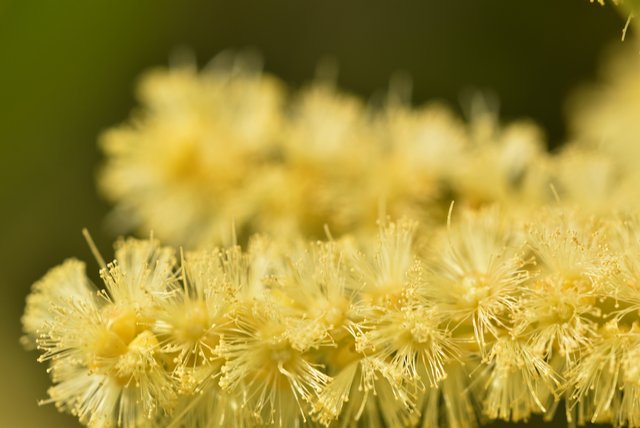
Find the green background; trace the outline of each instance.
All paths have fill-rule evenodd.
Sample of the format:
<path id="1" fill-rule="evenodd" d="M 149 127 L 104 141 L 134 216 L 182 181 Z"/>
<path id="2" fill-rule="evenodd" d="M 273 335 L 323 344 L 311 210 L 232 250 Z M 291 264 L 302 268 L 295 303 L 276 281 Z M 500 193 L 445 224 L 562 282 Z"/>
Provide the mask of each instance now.
<path id="1" fill-rule="evenodd" d="M 95 140 L 102 130 L 125 120 L 135 104 L 134 87 L 139 74 L 149 67 L 166 64 L 171 53 L 185 47 L 192 50 L 201 65 L 222 49 L 256 48 L 263 56 L 266 69 L 296 87 L 310 81 L 320 60 L 332 57 L 339 66 L 339 86 L 367 97 L 385 88 L 392 73 L 402 70 L 414 78 L 414 102 L 436 98 L 446 100 L 458 110 L 462 93 L 469 90 L 492 90 L 500 97 L 502 118 L 531 117 L 542 124 L 553 147 L 565 140 L 564 100 L 574 89 L 596 78 L 597 65 L 607 45 L 618 44 L 624 20 L 610 7 L 591 6 L 587 0 L 387 0 L 254 0 L 219 1 L 117 0 L 106 1 L 0 0 L 0 345 L 0 427 L 77 427 L 73 418 L 58 414 L 53 406 L 37 407 L 37 399 L 45 398 L 48 381 L 44 366 L 35 362 L 36 354 L 23 351 L 19 344 L 21 313 L 30 285 L 52 267 L 71 255 L 88 261 L 94 279 L 98 270 L 79 231 L 87 226 L 107 256 L 114 236 L 102 222 L 109 207 L 96 193 L 94 179 L 100 156 Z"/>

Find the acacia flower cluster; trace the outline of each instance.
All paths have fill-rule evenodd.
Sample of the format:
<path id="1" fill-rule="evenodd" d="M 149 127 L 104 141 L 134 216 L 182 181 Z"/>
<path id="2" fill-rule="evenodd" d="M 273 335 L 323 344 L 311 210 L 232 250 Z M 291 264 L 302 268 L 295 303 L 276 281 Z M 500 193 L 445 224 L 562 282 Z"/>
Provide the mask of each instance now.
<path id="1" fill-rule="evenodd" d="M 493 207 L 479 210 L 453 210 L 451 220 L 424 237 L 411 221 L 382 224 L 374 241 L 347 239 L 307 242 L 254 237 L 246 249 L 213 247 L 179 254 L 153 239 L 118 241 L 114 261 L 99 270 L 105 288 L 100 290 L 88 280 L 83 262 L 72 259 L 53 269 L 34 288 L 23 319 L 27 341 L 40 349 L 54 380 L 49 400 L 91 427 L 131 427 L 296 426 L 305 423 L 321 426 L 437 426 L 472 427 L 486 419 L 527 420 L 533 413 L 552 417 L 560 399 L 565 400 L 568 422 L 596 421 L 640 426 L 640 374 L 636 363 L 640 350 L 640 222 L 634 217 L 599 219 L 563 208 L 545 208 L 524 222 Z"/>
<path id="2" fill-rule="evenodd" d="M 231 244 L 232 229 L 243 243 L 254 233 L 323 238 L 327 226 L 333 235 L 374 233 L 378 219 L 410 217 L 425 225 L 442 223 L 452 199 L 460 206 L 475 208 L 492 203 L 526 212 L 534 207 L 552 203 L 577 204 L 594 211 L 636 204 L 628 196 L 636 181 L 619 172 L 620 157 L 632 163 L 636 157 L 626 156 L 629 137 L 615 138 L 621 148 L 616 154 L 593 148 L 588 137 L 581 143 L 567 144 L 559 154 L 546 151 L 542 131 L 529 120 L 502 125 L 490 103 L 480 96 L 471 101 L 466 123 L 444 106 L 436 104 L 414 107 L 399 101 L 400 96 L 393 91 L 381 106 L 368 105 L 353 95 L 343 93 L 324 81 L 285 97 L 285 84 L 248 66 L 246 57 L 224 58 L 200 73 L 192 66 L 151 72 L 141 82 L 142 107 L 130 122 L 107 132 L 101 140 L 106 156 L 99 183 L 104 195 L 117 205 L 111 218 L 125 230 L 135 229 L 145 235 L 150 230 L 165 243 L 193 248 L 210 242 Z M 598 129 L 605 116 L 596 112 L 583 129 Z M 633 108 L 624 116 L 607 107 L 618 123 L 626 117 L 633 121 Z M 624 134 L 626 128 L 619 126 L 617 133 Z"/>
<path id="3" fill-rule="evenodd" d="M 230 61 L 217 61 L 199 74 L 192 66 L 153 71 L 140 84 L 142 107 L 130 122 L 106 133 L 101 140 L 107 158 L 99 182 L 104 194 L 117 205 L 112 217 L 123 226 L 149 232 L 170 244 L 193 246 L 213 242 L 229 242 L 231 218 L 238 235 L 245 238 L 257 232 L 321 238 L 326 224 L 336 236 L 359 231 L 375 232 L 376 220 L 387 215 L 441 221 L 451 200 L 476 206 L 489 201 L 505 201 L 553 199 L 545 180 L 553 167 L 544 170 L 546 155 L 541 131 L 531 122 L 520 122 L 501 127 L 494 112 L 479 98 L 473 103 L 471 123 L 467 126 L 443 105 L 414 108 L 398 101 L 394 93 L 381 109 L 369 106 L 355 96 L 343 93 L 327 82 L 319 82 L 297 93 L 287 94 L 284 84 L 251 68 L 243 56 Z"/>
<path id="4" fill-rule="evenodd" d="M 91 280 L 84 263 L 70 258 L 34 284 L 23 315 L 24 345 L 38 350 L 54 382 L 46 400 L 91 428 L 177 427 L 194 428 L 265 426 L 475 428 L 490 420 L 526 421 L 537 415 L 551 420 L 562 407 L 570 427 L 593 422 L 640 428 L 640 177 L 637 173 L 640 99 L 639 60 L 626 53 L 613 69 L 609 84 L 585 94 L 573 117 L 574 138 L 556 153 L 546 152 L 541 130 L 528 120 L 502 125 L 490 103 L 479 97 L 472 101 L 465 121 L 441 105 L 411 106 L 396 89 L 380 104 L 367 103 L 324 80 L 294 92 L 241 56 L 221 56 L 203 71 L 187 66 L 150 72 L 140 84 L 141 107 L 129 122 L 106 133 L 101 142 L 106 155 L 99 182 L 102 192 L 116 204 L 111 220 L 142 233 L 153 230 L 151 239 L 118 239 L 113 260 L 107 264 L 88 237 L 99 264 L 100 285 Z"/>

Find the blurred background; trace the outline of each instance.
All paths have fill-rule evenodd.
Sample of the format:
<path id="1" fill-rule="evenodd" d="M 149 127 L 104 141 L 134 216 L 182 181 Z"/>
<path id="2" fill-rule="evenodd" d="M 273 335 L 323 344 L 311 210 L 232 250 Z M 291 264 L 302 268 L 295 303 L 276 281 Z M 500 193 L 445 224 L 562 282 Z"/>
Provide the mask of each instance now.
<path id="1" fill-rule="evenodd" d="M 95 280 L 98 269 L 81 235 L 81 229 L 87 226 L 105 255 L 110 258 L 113 235 L 102 222 L 109 208 L 96 193 L 94 179 L 101 158 L 95 142 L 101 131 L 126 119 L 135 104 L 135 84 L 142 71 L 166 64 L 173 51 L 189 48 L 202 65 L 223 49 L 254 48 L 263 55 L 265 69 L 297 88 L 312 79 L 319 61 L 330 57 L 339 65 L 338 85 L 344 89 L 368 97 L 386 88 L 394 72 L 402 71 L 413 77 L 413 102 L 440 98 L 460 112 L 461 95 L 470 90 L 493 91 L 499 98 L 503 120 L 529 116 L 545 129 L 550 148 L 561 144 L 565 137 L 564 103 L 569 93 L 597 78 L 598 65 L 609 46 L 619 44 L 624 21 L 612 7 L 591 6 L 587 0 L 440 0 L 349 0 L 305 1 L 301 0 L 223 1 L 116 0 L 91 2 L 0 0 L 0 333 L 2 378 L 0 382 L 0 427 L 78 427 L 75 419 L 58 413 L 52 405 L 38 407 L 37 400 L 45 398 L 49 380 L 35 353 L 26 352 L 19 346 L 20 322 L 25 297 L 32 283 L 51 267 L 72 256 L 86 260 Z M 565 426 L 561 416 L 554 426 Z"/>

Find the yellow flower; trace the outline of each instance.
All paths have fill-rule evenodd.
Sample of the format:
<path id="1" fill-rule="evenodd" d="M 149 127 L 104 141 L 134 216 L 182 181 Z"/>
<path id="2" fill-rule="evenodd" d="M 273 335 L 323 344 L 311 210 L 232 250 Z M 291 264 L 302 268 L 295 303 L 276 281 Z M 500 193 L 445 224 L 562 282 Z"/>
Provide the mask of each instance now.
<path id="1" fill-rule="evenodd" d="M 276 305 L 269 301 L 254 300 L 229 314 L 232 322 L 224 332 L 216 351 L 225 361 L 221 369 L 220 385 L 223 390 L 242 398 L 240 405 L 250 424 L 274 424 L 278 426 L 288 426 L 296 421 L 304 421 L 309 411 L 308 403 L 312 401 L 329 379 L 312 360 L 310 353 L 313 349 L 330 344 L 324 329 L 316 330 L 314 320 L 292 319 L 282 316 Z M 310 341 L 306 335 L 313 335 Z"/>
<path id="2" fill-rule="evenodd" d="M 189 244 L 223 240 L 231 233 L 231 218 L 241 230 L 255 212 L 250 195 L 253 187 L 259 188 L 270 158 L 276 155 L 273 146 L 280 123 L 281 87 L 276 80 L 240 66 L 214 68 L 200 74 L 188 67 L 150 73 L 141 84 L 142 112 L 132 123 L 110 131 L 103 136 L 101 143 L 108 158 L 100 177 L 100 188 L 109 199 L 117 203 L 116 220 L 125 226 L 147 231 L 153 230 L 164 239 L 176 243 Z M 238 195 L 237 188 L 247 188 L 246 192 Z"/>
<path id="3" fill-rule="evenodd" d="M 640 337 L 638 324 L 634 323 L 631 327 L 618 325 L 613 319 L 599 329 L 597 339 L 588 354 L 584 356 L 578 364 L 567 373 L 568 383 L 568 419 L 581 424 L 588 422 L 612 423 L 617 426 L 638 426 L 640 422 L 640 386 L 636 360 L 640 354 Z"/>
<path id="4" fill-rule="evenodd" d="M 93 302 L 95 291 L 86 276 L 84 263 L 74 259 L 69 259 L 62 264 L 50 270 L 44 278 L 33 285 L 32 292 L 27 299 L 25 311 L 22 321 L 24 330 L 27 334 L 22 339 L 23 344 L 29 348 L 35 347 L 38 336 L 44 330 L 55 320 L 51 308 L 63 306 L 71 302 Z"/>
<path id="5" fill-rule="evenodd" d="M 461 334 L 469 329 L 484 353 L 487 341 L 499 336 L 502 330 L 509 327 L 509 318 L 516 306 L 518 297 L 522 284 L 528 277 L 523 256 L 523 241 L 516 228 L 508 228 L 496 208 L 477 212 L 462 211 L 460 220 L 454 222 L 443 231 L 433 245 L 429 262 L 429 273 L 425 278 L 425 284 L 422 291 L 434 305 L 436 309 L 455 325 Z"/>
<path id="6" fill-rule="evenodd" d="M 172 252 L 153 241 L 119 241 L 116 247 L 116 260 L 100 271 L 107 289 L 97 296 L 84 272 L 84 265 L 72 260 L 51 271 L 42 281 L 34 286 L 34 294 L 30 297 L 24 320 L 25 329 L 31 336 L 36 335 L 38 347 L 43 353 L 39 360 L 50 362 L 54 386 L 49 389 L 50 400 L 46 400 L 73 414 L 90 427 L 135 426 L 151 426 L 160 409 L 169 409 L 174 401 L 173 385 L 158 354 L 159 344 L 157 337 L 149 330 L 149 309 L 166 293 L 170 292 L 174 282 Z"/>
<path id="7" fill-rule="evenodd" d="M 546 362 L 543 355 L 539 353 L 526 342 L 508 337 L 502 337 L 494 343 L 488 356 L 488 367 L 485 372 L 486 379 L 483 385 L 485 389 L 484 404 L 484 411 L 490 419 L 502 419 L 508 421 L 517 421 L 528 420 L 532 413 L 545 413 L 546 409 L 539 395 L 548 391 L 553 391 L 558 387 L 559 381 L 551 366 Z"/>

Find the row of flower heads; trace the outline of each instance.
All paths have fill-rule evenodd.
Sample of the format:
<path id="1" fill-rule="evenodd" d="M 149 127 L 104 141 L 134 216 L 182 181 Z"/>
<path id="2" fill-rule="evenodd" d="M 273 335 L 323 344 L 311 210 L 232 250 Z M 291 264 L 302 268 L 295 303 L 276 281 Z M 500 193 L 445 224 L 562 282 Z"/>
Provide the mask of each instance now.
<path id="1" fill-rule="evenodd" d="M 519 121 L 503 126 L 497 118 L 495 103 L 480 96 L 469 99 L 466 123 L 444 106 L 436 103 L 415 107 L 406 102 L 402 83 L 395 85 L 384 102 L 366 104 L 358 97 L 339 91 L 326 79 L 298 91 L 286 91 L 283 83 L 259 71 L 246 57 L 222 55 L 203 71 L 187 66 L 147 73 L 139 88 L 141 107 L 130 122 L 106 132 L 101 141 L 106 157 L 99 179 L 101 192 L 116 205 L 110 220 L 124 230 L 152 231 L 166 243 L 193 248 L 201 243 L 229 242 L 230 222 L 243 240 L 255 233 L 324 238 L 326 225 L 335 236 L 360 232 L 375 233 L 377 219 L 389 217 L 443 224 L 450 201 L 472 208 L 492 203 L 522 211 L 563 200 L 597 211 L 612 205 L 634 207 L 638 190 L 628 175 L 637 173 L 626 137 L 613 135 L 625 145 L 621 151 L 605 157 L 600 143 L 610 126 L 602 126 L 601 113 L 582 108 L 577 118 L 581 143 L 568 145 L 560 154 L 549 154 L 541 131 L 532 121 Z M 604 111 L 610 116 L 635 120 L 621 107 Z"/>
<path id="2" fill-rule="evenodd" d="M 101 190 L 117 204 L 114 219 L 153 233 L 176 248 L 161 246 L 155 239 L 118 241 L 114 262 L 106 266 L 96 249 L 104 285 L 98 290 L 86 276 L 84 263 L 72 259 L 51 271 L 33 287 L 23 319 L 26 345 L 39 347 L 54 381 L 49 401 L 91 427 L 183 426 L 188 427 L 280 425 L 471 427 L 490 419 L 523 420 L 538 412 L 550 418 L 563 399 L 570 423 L 593 421 L 640 426 L 640 393 L 638 312 L 640 303 L 640 223 L 636 217 L 638 194 L 637 150 L 633 133 L 640 99 L 634 98 L 639 60 L 617 68 L 614 87 L 576 115 L 577 141 L 556 154 L 546 153 L 540 132 L 531 122 L 501 126 L 491 110 L 473 102 L 468 125 L 442 106 L 409 107 L 394 92 L 383 106 L 374 108 L 324 82 L 289 96 L 283 84 L 246 66 L 240 59 L 220 60 L 201 74 L 189 67 L 153 72 L 141 84 L 142 108 L 130 123 L 108 133 L 103 141 L 107 160 L 100 180 Z M 233 222 L 241 245 L 211 246 L 224 242 Z"/>
<path id="3" fill-rule="evenodd" d="M 115 261 L 100 270 L 106 288 L 98 293 L 85 274 L 85 264 L 70 259 L 34 285 L 24 319 L 26 341 L 42 350 L 41 361 L 48 361 L 54 382 L 49 399 L 90 426 L 252 426 L 263 424 L 294 427 L 303 421 L 344 426 L 437 426 L 440 420 L 453 427 L 475 426 L 478 418 L 524 420 L 539 412 L 551 418 L 560 399 L 565 398 L 568 420 L 640 424 L 639 324 L 640 225 L 636 220 L 596 221 L 565 210 L 552 209 L 538 213 L 543 222 L 527 223 L 495 209 L 454 213 L 450 224 L 431 233 L 418 233 L 412 222 L 382 224 L 377 239 L 367 242 L 347 238 L 309 243 L 254 238 L 245 252 L 237 246 L 181 253 L 178 265 L 175 250 L 152 240 L 124 240 L 117 243 Z"/>

